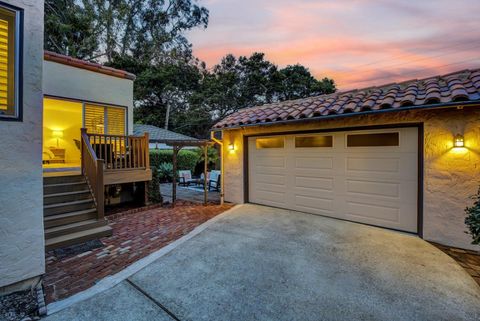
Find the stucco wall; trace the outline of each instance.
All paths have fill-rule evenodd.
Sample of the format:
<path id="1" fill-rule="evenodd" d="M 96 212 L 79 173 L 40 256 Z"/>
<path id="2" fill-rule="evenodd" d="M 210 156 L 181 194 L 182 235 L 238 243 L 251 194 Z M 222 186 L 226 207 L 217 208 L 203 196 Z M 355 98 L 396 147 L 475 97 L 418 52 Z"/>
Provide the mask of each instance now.
<path id="1" fill-rule="evenodd" d="M 332 120 L 317 121 L 304 124 L 293 124 L 247 127 L 247 128 L 224 131 L 224 142 L 227 146 L 230 142 L 235 144 L 235 152 L 225 151 L 225 198 L 227 202 L 242 203 L 244 199 L 243 183 L 244 179 L 243 166 L 243 136 L 261 133 L 317 129 L 322 129 L 416 122 L 424 122 L 424 193 L 423 216 L 424 224 L 423 233 L 424 239 L 448 245 L 479 250 L 478 246 L 471 246 L 469 235 L 465 234 L 466 228 L 464 221 L 464 208 L 472 203 L 470 196 L 477 191 L 480 181 L 480 107 L 466 107 L 462 109 L 441 109 L 426 111 L 393 112 L 366 116 L 355 116 Z M 453 143 L 453 136 L 458 133 L 464 133 L 466 149 L 452 149 Z"/>
<path id="2" fill-rule="evenodd" d="M 42 72 L 43 50 L 43 0 L 2 0 L 5 2 L 18 7 L 24 8 L 24 17 L 23 102 L 23 122 L 16 122 L 0 121 L 0 274 L 0 288 L 44 273 L 43 193 L 42 176 Z"/>
<path id="3" fill-rule="evenodd" d="M 128 130 L 129 134 L 133 134 L 133 81 L 90 71 L 50 61 L 44 61 L 43 82 L 43 90 L 45 95 L 109 104 L 124 106 L 128 107 Z"/>

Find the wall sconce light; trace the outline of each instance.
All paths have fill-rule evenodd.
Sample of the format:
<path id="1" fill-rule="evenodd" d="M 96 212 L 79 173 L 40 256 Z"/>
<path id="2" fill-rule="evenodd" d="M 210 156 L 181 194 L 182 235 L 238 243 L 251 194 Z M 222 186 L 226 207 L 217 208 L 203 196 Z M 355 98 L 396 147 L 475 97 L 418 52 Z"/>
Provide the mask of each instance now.
<path id="1" fill-rule="evenodd" d="M 464 136 L 460 134 L 457 134 L 454 138 L 454 147 L 456 148 L 460 147 L 464 147 Z"/>
<path id="2" fill-rule="evenodd" d="M 233 151 L 235 150 L 235 146 L 234 143 L 232 143 L 228 145 L 228 150 L 232 152 Z"/>
<path id="3" fill-rule="evenodd" d="M 56 130 L 52 131 L 52 136 L 56 138 L 57 142 L 57 149 L 59 146 L 59 138 L 62 138 L 63 136 L 63 131 L 61 130 Z"/>

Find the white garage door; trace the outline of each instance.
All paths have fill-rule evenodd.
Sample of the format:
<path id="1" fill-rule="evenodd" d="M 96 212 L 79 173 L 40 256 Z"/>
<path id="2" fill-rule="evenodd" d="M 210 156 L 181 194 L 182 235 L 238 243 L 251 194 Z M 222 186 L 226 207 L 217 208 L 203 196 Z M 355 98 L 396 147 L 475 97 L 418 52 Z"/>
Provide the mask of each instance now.
<path id="1" fill-rule="evenodd" d="M 249 158 L 249 202 L 328 216 L 411 232 L 417 232 L 417 180 L 418 128 L 400 128 L 396 129 L 340 132 L 261 137 L 250 137 L 248 154 Z"/>

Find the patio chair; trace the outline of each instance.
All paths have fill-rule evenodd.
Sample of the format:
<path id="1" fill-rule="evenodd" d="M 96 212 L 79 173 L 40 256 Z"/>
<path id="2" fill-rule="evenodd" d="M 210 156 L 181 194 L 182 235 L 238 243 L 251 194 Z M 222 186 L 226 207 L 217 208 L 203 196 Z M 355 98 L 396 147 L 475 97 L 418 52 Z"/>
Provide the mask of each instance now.
<path id="1" fill-rule="evenodd" d="M 179 172 L 178 170 L 179 176 L 179 185 L 185 186 L 189 186 L 191 183 L 196 182 L 196 180 L 192 178 L 192 175 L 190 170 L 180 170 Z"/>
<path id="2" fill-rule="evenodd" d="M 214 190 L 219 192 L 220 191 L 220 187 L 221 177 L 220 171 L 212 171 L 210 177 L 210 178 L 208 181 L 208 189 L 209 191 L 213 189 Z"/>

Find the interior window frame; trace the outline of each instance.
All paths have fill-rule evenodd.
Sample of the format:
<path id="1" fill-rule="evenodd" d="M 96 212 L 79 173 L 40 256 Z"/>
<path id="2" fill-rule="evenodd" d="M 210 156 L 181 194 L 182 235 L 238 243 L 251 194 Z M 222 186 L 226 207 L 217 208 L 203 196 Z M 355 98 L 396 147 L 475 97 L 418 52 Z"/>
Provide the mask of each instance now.
<path id="1" fill-rule="evenodd" d="M 13 90 L 11 90 L 13 94 L 13 103 L 8 102 L 7 110 L 0 114 L 0 121 L 23 121 L 23 81 L 22 77 L 23 69 L 23 28 L 24 24 L 23 22 L 24 10 L 6 3 L 0 1 L 0 9 L 14 15 L 13 50 L 12 48 L 13 56 L 13 76 L 7 75 L 7 86 L 13 86 Z M 12 82 L 9 77 L 14 77 Z M 6 89 L 10 92 L 10 87 Z M 8 59 L 11 58 L 9 53 Z"/>

